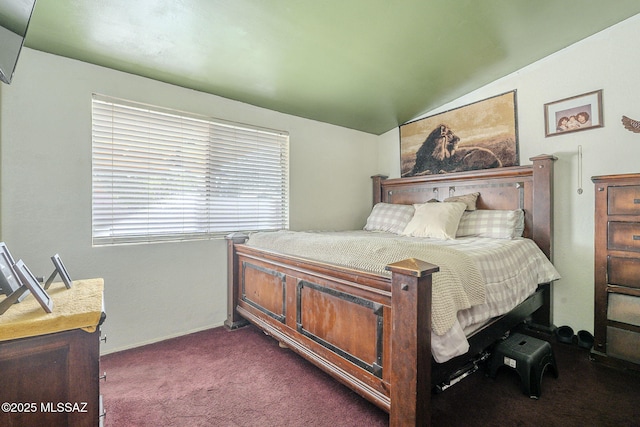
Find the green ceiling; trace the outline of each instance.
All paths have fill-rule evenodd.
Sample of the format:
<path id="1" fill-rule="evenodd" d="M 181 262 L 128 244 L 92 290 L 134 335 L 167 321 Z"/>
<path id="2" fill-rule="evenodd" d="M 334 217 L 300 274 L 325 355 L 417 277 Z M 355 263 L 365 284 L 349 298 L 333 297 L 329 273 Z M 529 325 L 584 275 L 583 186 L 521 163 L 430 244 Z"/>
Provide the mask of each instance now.
<path id="1" fill-rule="evenodd" d="M 639 0 L 238 0 L 38 0 L 24 44 L 31 48 L 139 75 L 286 113 L 376 134 L 381 134 L 409 120 L 640 12 Z"/>

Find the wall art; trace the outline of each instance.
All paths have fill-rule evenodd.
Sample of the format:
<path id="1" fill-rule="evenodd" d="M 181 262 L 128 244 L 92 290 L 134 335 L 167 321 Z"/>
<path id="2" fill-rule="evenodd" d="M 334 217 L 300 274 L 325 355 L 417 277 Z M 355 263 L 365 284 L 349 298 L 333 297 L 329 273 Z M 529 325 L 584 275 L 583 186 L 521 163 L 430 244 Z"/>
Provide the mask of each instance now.
<path id="1" fill-rule="evenodd" d="M 413 121 L 400 126 L 401 173 L 403 177 L 420 175 L 445 173 L 519 165 L 516 95 L 516 90 L 509 92 L 431 116 Z"/>
<path id="2" fill-rule="evenodd" d="M 596 128 L 603 127 L 602 90 L 595 91 L 553 102 L 544 105 L 545 127 L 545 136 L 548 137 L 578 131 Z"/>

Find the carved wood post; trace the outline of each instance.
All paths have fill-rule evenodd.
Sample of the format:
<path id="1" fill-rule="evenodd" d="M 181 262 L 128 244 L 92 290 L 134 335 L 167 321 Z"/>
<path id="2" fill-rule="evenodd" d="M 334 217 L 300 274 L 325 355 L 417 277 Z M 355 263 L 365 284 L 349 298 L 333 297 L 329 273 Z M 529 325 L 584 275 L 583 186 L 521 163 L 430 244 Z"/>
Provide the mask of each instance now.
<path id="1" fill-rule="evenodd" d="M 387 270 L 392 271 L 392 285 L 391 310 L 392 314 L 390 392 L 391 402 L 390 427 L 413 426 L 430 426 L 431 354 L 431 320 L 432 274 L 439 271 L 439 267 L 416 259 L 409 259 L 386 266 Z"/>
<path id="2" fill-rule="evenodd" d="M 553 192 L 554 170 L 554 162 L 557 158 L 551 155 L 540 155 L 529 159 L 533 162 L 533 200 L 532 207 L 535 220 L 535 225 L 532 231 L 532 238 L 538 245 L 549 259 L 553 262 L 553 231 L 554 197 Z M 535 328 L 549 333 L 553 332 L 553 298 L 552 287 L 549 283 L 544 289 L 543 295 L 545 302 L 541 308 L 532 315 L 532 322 Z"/>
<path id="3" fill-rule="evenodd" d="M 372 200 L 373 205 L 374 205 L 382 201 L 382 181 L 388 178 L 384 175 L 375 175 L 371 177 L 373 181 L 373 202 Z"/>
<path id="4" fill-rule="evenodd" d="M 237 265 L 239 269 L 237 261 L 237 256 L 234 245 L 244 243 L 248 238 L 247 234 L 237 233 L 233 233 L 226 236 L 227 244 L 227 284 L 228 288 L 227 293 L 227 318 L 224 323 L 227 328 L 234 329 L 245 325 L 249 322 L 241 316 L 236 309 L 239 296 L 239 287 L 238 280 L 239 271 L 235 270 Z"/>
<path id="5" fill-rule="evenodd" d="M 553 230 L 553 204 L 554 198 L 553 194 L 554 166 L 553 162 L 558 159 L 550 155 L 540 155 L 529 159 L 533 162 L 533 215 L 537 224 L 532 231 L 532 238 L 538 245 L 549 259 L 552 260 L 553 252 L 552 242 Z M 546 225 L 542 228 L 540 224 Z"/>

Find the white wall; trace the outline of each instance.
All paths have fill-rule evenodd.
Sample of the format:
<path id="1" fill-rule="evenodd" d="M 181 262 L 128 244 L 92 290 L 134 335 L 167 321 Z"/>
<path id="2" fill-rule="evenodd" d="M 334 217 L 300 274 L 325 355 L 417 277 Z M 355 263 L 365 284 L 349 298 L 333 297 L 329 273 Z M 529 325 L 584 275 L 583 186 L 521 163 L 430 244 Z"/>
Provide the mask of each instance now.
<path id="1" fill-rule="evenodd" d="M 554 320 L 556 325 L 570 325 L 576 331 L 583 329 L 593 332 L 593 272 L 594 188 L 589 177 L 599 175 L 640 172 L 640 135 L 627 131 L 621 124 L 622 114 L 640 120 L 640 51 L 629 44 L 631 40 L 640 40 L 640 14 L 610 28 L 437 109 L 423 115 L 428 116 L 515 89 L 517 94 L 520 158 L 520 164 L 529 164 L 528 158 L 540 154 L 553 154 L 559 159 L 555 164 L 555 212 L 554 263 L 564 278 L 555 283 Z M 603 90 L 604 127 L 545 138 L 544 104 L 599 89 Z M 394 129 L 379 137 L 379 172 L 397 178 L 400 173 L 398 129 Z M 578 145 L 583 146 L 583 180 L 578 182 Z M 578 187 L 585 189 L 582 195 L 577 194 Z"/>
<path id="2" fill-rule="evenodd" d="M 109 352 L 220 325 L 226 319 L 226 242 L 221 239 L 190 242 L 91 248 L 91 96 L 93 92 L 249 124 L 284 130 L 290 132 L 291 186 L 290 224 L 292 229 L 325 228 L 349 229 L 363 226 L 371 204 L 370 176 L 377 173 L 377 136 L 299 118 L 112 70 L 24 48 L 11 86 L 0 85 L 0 130 L 1 166 L 0 233 L 15 257 L 22 258 L 36 275 L 47 276 L 53 269 L 49 256 L 59 252 L 73 279 L 100 277 L 105 278 L 105 301 L 107 316 L 103 329 L 109 338 L 101 351 Z"/>

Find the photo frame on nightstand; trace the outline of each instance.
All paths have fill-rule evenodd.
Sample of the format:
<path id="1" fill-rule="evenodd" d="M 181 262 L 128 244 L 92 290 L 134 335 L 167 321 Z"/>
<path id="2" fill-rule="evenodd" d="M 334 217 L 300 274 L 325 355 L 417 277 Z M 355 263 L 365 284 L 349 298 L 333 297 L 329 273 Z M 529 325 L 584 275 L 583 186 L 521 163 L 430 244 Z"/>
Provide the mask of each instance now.
<path id="1" fill-rule="evenodd" d="M 45 290 L 48 289 L 51 284 L 57 275 L 61 275 L 60 276 L 67 289 L 70 289 L 72 286 L 72 281 L 66 268 L 59 255 L 57 253 L 51 257 L 51 259 L 55 267 L 55 269 L 46 281 L 44 287 Z"/>
<path id="2" fill-rule="evenodd" d="M 53 301 L 46 291 L 41 287 L 36 278 L 31 272 L 22 260 L 18 260 L 15 265 L 15 269 L 23 285 L 26 286 L 47 313 L 51 313 L 53 309 Z"/>

